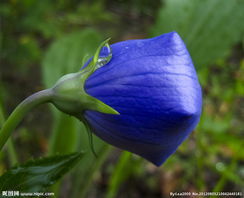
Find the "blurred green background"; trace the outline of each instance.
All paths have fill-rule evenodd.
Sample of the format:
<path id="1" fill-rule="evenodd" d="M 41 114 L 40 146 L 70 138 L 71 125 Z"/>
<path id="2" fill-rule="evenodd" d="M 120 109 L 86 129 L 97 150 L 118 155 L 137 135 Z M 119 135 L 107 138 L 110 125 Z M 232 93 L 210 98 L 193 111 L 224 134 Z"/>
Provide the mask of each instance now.
<path id="1" fill-rule="evenodd" d="M 2 0 L 0 4 L 1 25 L 0 40 L 1 44 L 0 87 L 0 126 L 18 103 L 31 94 L 42 89 L 52 86 L 57 79 L 64 74 L 77 71 L 82 65 L 82 60 L 85 55 L 91 56 L 101 41 L 112 36 L 111 43 L 129 39 L 138 39 L 151 37 L 175 30 L 179 33 L 185 42 L 194 62 L 203 90 L 204 103 L 202 116 L 199 125 L 191 135 L 167 161 L 159 168 L 132 154 L 107 145 L 107 144 L 94 136 L 94 147 L 98 156 L 94 156 L 91 151 L 88 138 L 83 125 L 74 119 L 59 112 L 50 106 L 44 105 L 36 109 L 29 114 L 15 132 L 9 145 L 1 156 L 0 175 L 18 160 L 24 163 L 27 159 L 57 153 L 69 153 L 73 151 L 82 150 L 86 151 L 85 156 L 72 172 L 66 176 L 50 190 L 55 192 L 57 197 L 68 198 L 94 197 L 103 198 L 148 198 L 169 197 L 169 192 L 181 191 L 240 191 L 244 189 L 244 58 L 244 0 L 155 0 L 151 1 L 141 0 L 52 0 Z"/>

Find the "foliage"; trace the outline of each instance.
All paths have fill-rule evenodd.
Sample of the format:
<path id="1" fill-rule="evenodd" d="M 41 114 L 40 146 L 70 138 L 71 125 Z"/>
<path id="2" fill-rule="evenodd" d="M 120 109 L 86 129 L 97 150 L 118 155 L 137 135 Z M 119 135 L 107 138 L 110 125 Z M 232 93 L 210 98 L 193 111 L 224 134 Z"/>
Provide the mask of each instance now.
<path id="1" fill-rule="evenodd" d="M 187 46 L 197 68 L 205 70 L 204 76 L 200 76 L 201 81 L 204 83 L 208 74 L 206 70 L 207 66 L 214 63 L 218 60 L 226 57 L 230 54 L 232 45 L 243 39 L 244 27 L 241 22 L 244 21 L 244 16 L 242 12 L 244 8 L 244 2 L 237 0 L 230 1 L 214 0 L 208 0 L 204 1 L 198 0 L 165 0 L 165 6 L 160 9 L 158 15 L 156 22 L 151 31 L 154 36 L 165 32 L 176 31 L 181 35 Z"/>
<path id="2" fill-rule="evenodd" d="M 83 154 L 79 153 L 74 153 L 74 154 L 55 156 L 45 158 L 36 160 L 30 161 L 22 165 L 12 168 L 5 173 L 0 177 L 0 192 L 4 191 L 13 190 L 23 192 L 44 192 L 48 187 L 52 185 L 56 182 L 75 165 L 80 161 Z"/>

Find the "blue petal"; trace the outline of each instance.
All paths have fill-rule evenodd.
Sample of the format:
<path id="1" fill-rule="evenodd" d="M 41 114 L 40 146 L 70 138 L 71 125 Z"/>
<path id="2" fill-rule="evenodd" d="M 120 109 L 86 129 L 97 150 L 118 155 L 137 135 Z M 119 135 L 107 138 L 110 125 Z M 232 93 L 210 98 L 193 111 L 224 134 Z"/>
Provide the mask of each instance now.
<path id="1" fill-rule="evenodd" d="M 138 40 L 131 40 L 118 43 L 112 45 L 113 57 L 108 64 L 98 69 L 87 81 L 85 86 L 87 93 L 109 105 L 121 113 L 118 115 L 109 115 L 91 111 L 85 113 L 86 118 L 94 129 L 95 134 L 111 144 L 118 147 L 135 153 L 143 157 L 157 165 L 161 165 L 177 148 L 195 127 L 199 120 L 201 112 L 202 100 L 201 90 L 196 73 L 189 54 L 184 43 L 176 32 L 172 32 L 161 36 L 150 39 Z"/>

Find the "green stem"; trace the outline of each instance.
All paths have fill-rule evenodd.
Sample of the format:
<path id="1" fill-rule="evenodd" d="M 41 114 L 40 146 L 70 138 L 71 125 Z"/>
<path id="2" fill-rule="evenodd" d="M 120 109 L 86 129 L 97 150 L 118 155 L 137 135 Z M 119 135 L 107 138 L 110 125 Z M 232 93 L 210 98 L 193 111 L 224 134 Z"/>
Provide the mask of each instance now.
<path id="1" fill-rule="evenodd" d="M 10 136 L 12 132 L 22 120 L 27 113 L 33 108 L 43 103 L 49 102 L 51 101 L 52 91 L 49 89 L 41 91 L 40 91 L 30 96 L 20 103 L 12 113 L 4 124 L 0 132 L 0 149 L 1 151 L 3 147 L 7 141 Z"/>
<path id="2" fill-rule="evenodd" d="M 16 165 L 14 164 L 18 163 L 18 158 L 15 147 L 14 148 L 13 138 L 10 137 L 7 143 L 7 150 L 9 155 L 9 159 L 11 166 Z"/>
<path id="3" fill-rule="evenodd" d="M 77 198 L 76 197 L 82 198 L 86 197 L 94 178 L 94 176 L 97 171 L 103 164 L 111 150 L 111 146 L 105 144 L 101 149 L 100 153 L 99 153 L 97 158 L 94 164 L 91 166 L 89 171 L 87 175 L 86 176 L 86 181 L 83 186 L 82 184 L 81 186 L 81 181 L 80 177 L 76 177 L 76 180 L 74 181 L 75 187 L 71 197 Z M 79 175 L 79 173 L 77 171 L 75 174 Z M 82 185 L 82 190 L 81 188 Z"/>
<path id="4" fill-rule="evenodd" d="M 15 147 L 14 148 L 13 138 L 9 138 L 8 142 L 7 143 L 7 152 L 8 150 L 10 164 L 13 165 L 17 163 L 18 161 L 18 157 Z M 4 125 L 5 119 L 4 112 L 2 103 L 0 100 L 0 128 L 1 130 L 3 123 Z"/>
<path id="5" fill-rule="evenodd" d="M 106 192 L 105 198 L 111 198 L 116 197 L 116 193 L 118 192 L 120 186 L 128 177 L 129 176 L 132 169 L 131 168 L 131 158 L 132 154 L 130 152 L 124 151 L 122 153 L 118 162 L 113 170 L 113 172 L 109 180 L 108 189 L 107 194 Z"/>
<path id="6" fill-rule="evenodd" d="M 107 194 L 106 192 L 105 198 L 111 198 L 116 197 L 116 193 L 118 192 L 119 188 L 128 177 L 133 169 L 129 167 L 131 167 L 131 158 L 132 154 L 129 152 L 125 151 L 121 153 L 119 160 L 115 167 L 111 176 L 109 180 Z"/>
<path id="7" fill-rule="evenodd" d="M 102 152 L 97 159 L 96 162 L 87 176 L 87 181 L 85 185 L 84 186 L 84 187 L 80 193 L 79 197 L 81 197 L 79 198 L 85 197 L 86 193 L 88 192 L 89 188 L 91 185 L 94 178 L 95 174 L 97 171 L 102 165 L 106 159 L 107 156 L 111 150 L 111 147 L 108 145 L 104 145 L 103 150 L 102 148 Z"/>

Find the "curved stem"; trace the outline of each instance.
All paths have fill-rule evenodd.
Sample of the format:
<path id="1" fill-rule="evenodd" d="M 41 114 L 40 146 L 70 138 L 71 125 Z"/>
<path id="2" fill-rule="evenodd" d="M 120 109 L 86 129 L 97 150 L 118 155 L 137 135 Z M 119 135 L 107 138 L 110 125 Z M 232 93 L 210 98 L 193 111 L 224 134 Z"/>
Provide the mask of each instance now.
<path id="1" fill-rule="evenodd" d="M 1 151 L 3 147 L 7 141 L 12 132 L 22 120 L 25 115 L 33 108 L 40 104 L 44 103 L 49 102 L 51 101 L 52 91 L 49 89 L 45 89 L 47 90 L 40 91 L 30 96 L 20 103 L 8 118 L 6 122 L 4 124 L 0 132 L 0 149 Z"/>

